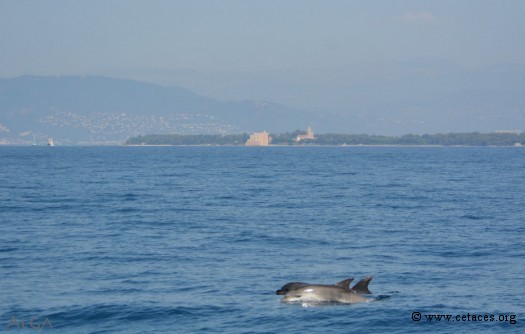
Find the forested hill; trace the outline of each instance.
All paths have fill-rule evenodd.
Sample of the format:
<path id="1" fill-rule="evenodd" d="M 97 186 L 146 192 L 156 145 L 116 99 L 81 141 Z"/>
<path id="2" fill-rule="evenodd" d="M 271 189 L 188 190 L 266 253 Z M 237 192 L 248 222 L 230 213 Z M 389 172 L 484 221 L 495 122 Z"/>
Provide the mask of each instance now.
<path id="1" fill-rule="evenodd" d="M 271 145 L 408 145 L 461 146 L 518 146 L 525 145 L 525 134 L 512 132 L 504 133 L 457 133 L 416 135 L 412 134 L 396 137 L 391 136 L 343 134 L 322 134 L 316 135 L 316 139 L 312 140 L 308 140 L 296 141 L 297 136 L 304 133 L 299 131 L 277 134 L 271 134 L 272 141 Z M 250 134 L 246 133 L 233 135 L 153 135 L 139 136 L 131 138 L 126 142 L 126 145 L 244 145 Z"/>

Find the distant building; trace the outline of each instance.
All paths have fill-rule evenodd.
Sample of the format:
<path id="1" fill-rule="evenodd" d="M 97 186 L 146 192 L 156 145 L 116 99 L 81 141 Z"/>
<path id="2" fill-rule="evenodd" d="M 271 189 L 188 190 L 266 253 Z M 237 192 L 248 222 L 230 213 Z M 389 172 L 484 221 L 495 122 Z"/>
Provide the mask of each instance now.
<path id="1" fill-rule="evenodd" d="M 271 141 L 271 137 L 270 137 L 268 132 L 264 131 L 263 132 L 257 133 L 253 133 L 250 137 L 245 144 L 247 146 L 268 146 Z"/>
<path id="2" fill-rule="evenodd" d="M 302 140 L 311 140 L 315 139 L 312 128 L 310 127 L 308 127 L 307 130 L 306 135 L 298 135 L 296 139 L 297 143 L 298 142 Z"/>

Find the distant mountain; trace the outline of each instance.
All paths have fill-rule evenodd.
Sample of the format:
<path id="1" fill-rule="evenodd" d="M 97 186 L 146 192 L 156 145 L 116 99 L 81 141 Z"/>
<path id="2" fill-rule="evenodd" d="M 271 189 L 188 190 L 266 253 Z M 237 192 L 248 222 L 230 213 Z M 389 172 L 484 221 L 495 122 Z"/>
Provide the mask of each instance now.
<path id="1" fill-rule="evenodd" d="M 223 102 L 197 95 L 185 89 L 174 87 L 168 87 L 135 81 L 96 76 L 81 77 L 76 76 L 46 77 L 25 76 L 11 79 L 0 79 L 0 141 L 6 143 L 25 143 L 32 142 L 34 137 L 39 144 L 51 136 L 56 143 L 66 144 L 124 142 L 129 137 L 148 134 L 225 134 L 265 130 L 278 132 L 307 126 L 310 119 L 314 120 L 317 116 L 311 113 L 268 102 L 260 101 Z"/>
<path id="2" fill-rule="evenodd" d="M 56 144 L 124 142 L 130 137 L 152 134 L 232 134 L 266 130 L 271 133 L 282 133 L 312 126 L 315 133 L 337 133 L 391 135 L 461 132 L 491 132 L 499 130 L 525 130 L 525 65 L 500 65 L 477 69 L 467 69 L 439 59 L 420 59 L 392 64 L 351 64 L 340 68 L 314 69 L 284 69 L 280 71 L 227 72 L 165 71 L 146 73 L 120 73 L 119 76 L 138 77 L 137 81 L 95 76 L 82 77 L 78 76 L 46 77 L 26 76 L 9 79 L 0 79 L 0 143 L 31 143 L 34 137 L 38 143 L 46 142 L 52 136 Z M 167 86 L 144 82 L 164 82 Z"/>
<path id="3" fill-rule="evenodd" d="M 409 133 L 470 132 L 474 131 L 487 132 L 498 130 L 525 130 L 525 65 L 515 64 L 501 64 L 483 68 L 471 69 L 437 58 L 424 58 L 394 63 L 353 63 L 335 68 L 289 68 L 274 70 L 239 72 L 160 71 L 149 73 L 127 73 L 131 77 L 139 77 L 144 80 L 156 80 L 185 87 L 204 95 L 222 99 L 236 99 L 243 98 L 268 100 L 301 109 L 314 110 L 328 117 L 310 125 L 319 133 L 362 133 L 388 135 L 401 135 Z"/>

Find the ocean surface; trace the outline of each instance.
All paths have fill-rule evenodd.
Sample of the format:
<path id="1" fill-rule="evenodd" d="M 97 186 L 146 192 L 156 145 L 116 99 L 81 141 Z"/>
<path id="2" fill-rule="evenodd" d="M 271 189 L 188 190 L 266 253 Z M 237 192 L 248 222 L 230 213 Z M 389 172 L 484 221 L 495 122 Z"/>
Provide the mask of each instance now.
<path id="1" fill-rule="evenodd" d="M 0 332 L 97 333 L 467 333 L 524 333 L 525 316 L 525 148 L 417 147 L 0 147 Z M 352 276 L 357 280 L 372 274 L 370 303 L 346 305 L 283 304 L 274 292 L 286 282 L 297 281 L 331 284 Z M 450 315 L 449 320 L 439 320 L 433 315 Z"/>

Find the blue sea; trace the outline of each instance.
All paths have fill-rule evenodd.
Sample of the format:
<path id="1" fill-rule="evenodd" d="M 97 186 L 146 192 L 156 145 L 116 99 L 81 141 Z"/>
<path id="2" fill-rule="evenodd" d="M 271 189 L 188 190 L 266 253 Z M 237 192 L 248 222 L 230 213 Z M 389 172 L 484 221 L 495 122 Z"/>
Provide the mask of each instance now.
<path id="1" fill-rule="evenodd" d="M 97 333 L 447 333 L 521 333 L 525 326 L 525 148 L 482 147 L 73 147 L 0 147 L 0 332 Z M 283 304 L 274 291 L 291 281 L 331 284 L 352 276 L 357 280 L 372 274 L 370 303 L 346 305 L 336 304 L 321 305 Z"/>

